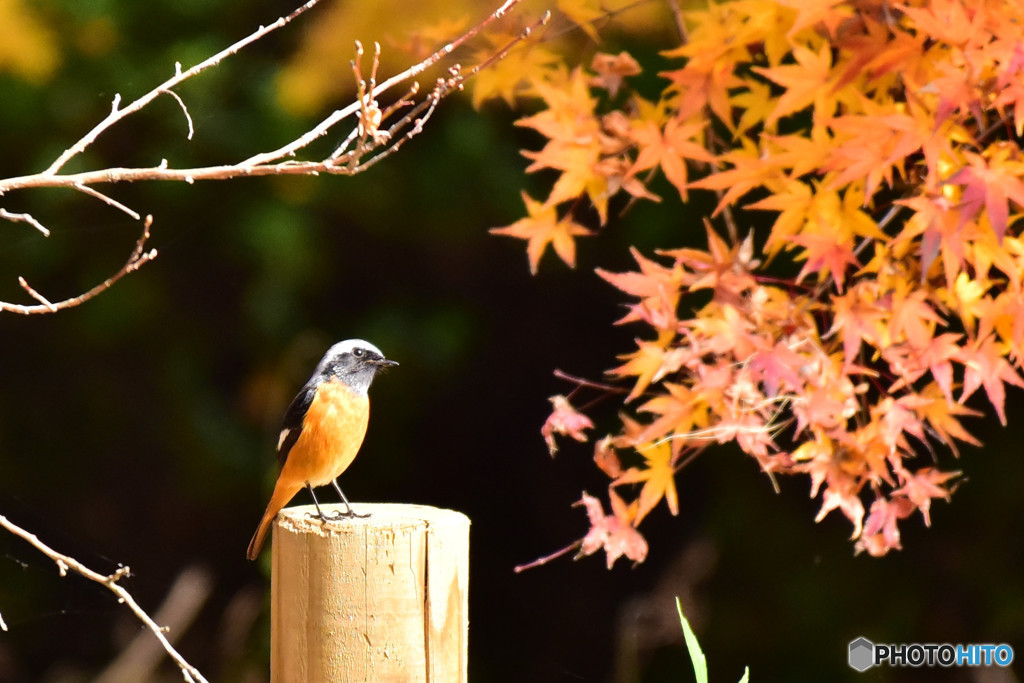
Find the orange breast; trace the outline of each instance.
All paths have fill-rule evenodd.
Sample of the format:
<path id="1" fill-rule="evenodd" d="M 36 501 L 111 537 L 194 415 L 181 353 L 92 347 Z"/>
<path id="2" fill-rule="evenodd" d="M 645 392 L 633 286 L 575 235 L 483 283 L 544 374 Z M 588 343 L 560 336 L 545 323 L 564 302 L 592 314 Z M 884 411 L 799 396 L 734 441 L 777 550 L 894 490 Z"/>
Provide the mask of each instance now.
<path id="1" fill-rule="evenodd" d="M 368 423 L 369 405 L 367 396 L 356 394 L 339 381 L 331 381 L 320 385 L 303 421 L 303 430 L 289 453 L 280 477 L 308 483 L 314 487 L 328 484 L 348 468 L 355 457 L 364 438 Z"/>

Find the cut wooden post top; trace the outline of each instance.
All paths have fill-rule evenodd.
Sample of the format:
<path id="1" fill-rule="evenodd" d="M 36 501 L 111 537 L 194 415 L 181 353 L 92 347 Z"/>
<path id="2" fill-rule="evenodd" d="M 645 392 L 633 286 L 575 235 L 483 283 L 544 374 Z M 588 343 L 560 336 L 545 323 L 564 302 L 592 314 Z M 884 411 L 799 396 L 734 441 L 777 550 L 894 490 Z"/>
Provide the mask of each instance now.
<path id="1" fill-rule="evenodd" d="M 421 524 L 451 526 L 469 525 L 469 519 L 462 513 L 452 510 L 423 505 L 392 503 L 353 503 L 353 510 L 359 515 L 370 515 L 366 517 L 343 517 L 337 520 L 330 519 L 326 524 L 320 520 L 313 505 L 304 505 L 285 508 L 280 512 L 275 525 L 293 533 L 310 533 L 324 535 L 332 533 L 344 533 L 357 528 L 363 530 L 369 527 L 375 527 L 411 524 Z M 330 518 L 345 511 L 345 507 L 341 504 L 320 505 L 326 516 Z"/>

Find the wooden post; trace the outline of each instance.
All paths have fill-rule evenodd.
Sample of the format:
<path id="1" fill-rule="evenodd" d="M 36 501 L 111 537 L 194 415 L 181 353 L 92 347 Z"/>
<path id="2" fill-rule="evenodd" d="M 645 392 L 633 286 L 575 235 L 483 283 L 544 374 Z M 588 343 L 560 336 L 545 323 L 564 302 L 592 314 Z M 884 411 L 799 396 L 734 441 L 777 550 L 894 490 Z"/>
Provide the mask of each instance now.
<path id="1" fill-rule="evenodd" d="M 298 683 L 364 681 L 383 682 L 465 683 L 467 679 L 468 610 L 467 605 L 469 519 L 461 513 L 426 506 L 357 503 L 354 511 L 371 516 L 321 523 L 312 505 L 287 508 L 278 515 L 273 534 L 271 594 L 271 683 Z M 344 508 L 324 505 L 327 516 Z"/>

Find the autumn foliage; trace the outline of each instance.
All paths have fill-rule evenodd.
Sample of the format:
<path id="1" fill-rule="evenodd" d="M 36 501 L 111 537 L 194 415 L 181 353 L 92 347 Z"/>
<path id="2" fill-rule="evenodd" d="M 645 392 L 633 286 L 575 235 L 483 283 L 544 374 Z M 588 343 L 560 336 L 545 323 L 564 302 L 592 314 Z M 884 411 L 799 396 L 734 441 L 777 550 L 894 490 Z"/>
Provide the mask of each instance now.
<path id="1" fill-rule="evenodd" d="M 963 422 L 986 404 L 967 399 L 982 395 L 1005 425 L 1006 385 L 1024 386 L 1019 370 L 1024 352 L 1024 243 L 1014 225 L 1024 205 L 1024 6 L 1013 0 L 735 0 L 675 13 L 681 41 L 665 47 L 661 64 L 640 64 L 628 54 L 595 53 L 585 64 L 570 66 L 540 39 L 494 70 L 473 97 L 533 98 L 540 109 L 518 122 L 542 136 L 539 148 L 525 151 L 530 171 L 553 169 L 558 176 L 546 198 L 524 196 L 526 217 L 493 232 L 526 240 L 530 267 L 535 273 L 548 246 L 569 266 L 574 266 L 576 239 L 598 233 L 617 218 L 612 208 L 633 200 L 657 201 L 650 180 L 660 173 L 684 201 L 701 192 L 717 193 L 717 209 L 703 221 L 690 217 L 688 241 L 702 233 L 704 247 L 634 251 L 635 271 L 596 273 L 623 294 L 630 307 L 619 322 L 636 330 L 636 347 L 610 363 L 606 378 L 576 387 L 581 392 L 622 387 L 618 431 L 594 443 L 594 462 L 608 477 L 609 514 L 595 496 L 581 496 L 593 528 L 574 548 L 642 562 L 648 546 L 636 527 L 661 504 L 678 514 L 675 478 L 686 462 L 710 445 L 734 442 L 774 481 L 779 475 L 805 474 L 821 504 L 818 521 L 836 509 L 850 521 L 855 548 L 877 556 L 901 547 L 899 524 L 917 511 L 928 525 L 931 501 L 948 498 L 955 484 L 958 442 L 979 445 Z M 554 410 L 542 429 L 553 454 L 558 434 L 585 441 L 593 426 L 572 395 L 553 399 Z M 663 87 L 656 98 L 645 98 L 630 87 L 631 78 L 657 70 Z M 595 209 L 601 227 L 583 226 L 576 218 L 581 199 Z M 580 26 L 601 41 L 590 16 Z"/>

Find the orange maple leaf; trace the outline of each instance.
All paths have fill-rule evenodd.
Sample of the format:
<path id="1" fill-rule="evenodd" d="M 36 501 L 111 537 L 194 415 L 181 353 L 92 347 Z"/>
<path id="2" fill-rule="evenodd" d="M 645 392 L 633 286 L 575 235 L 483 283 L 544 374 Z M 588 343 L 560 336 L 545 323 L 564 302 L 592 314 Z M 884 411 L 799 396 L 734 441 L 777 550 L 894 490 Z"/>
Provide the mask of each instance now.
<path id="1" fill-rule="evenodd" d="M 656 120 L 647 119 L 638 122 L 631 131 L 630 136 L 640 149 L 628 176 L 632 176 L 656 166 L 660 167 L 666 178 L 674 185 L 684 201 L 687 199 L 687 177 L 686 158 L 706 162 L 712 162 L 714 157 L 699 140 L 705 127 L 705 122 L 684 123 L 676 117 L 668 119 L 662 128 Z"/>
<path id="2" fill-rule="evenodd" d="M 933 382 L 917 393 L 925 401 L 913 407 L 919 417 L 927 421 L 935 433 L 954 453 L 959 458 L 959 454 L 954 438 L 979 447 L 983 445 L 965 429 L 957 418 L 961 416 L 969 416 L 980 417 L 983 413 L 948 401 L 944 395 L 944 391 L 937 382 Z"/>
<path id="3" fill-rule="evenodd" d="M 806 231 L 791 238 L 792 242 L 805 248 L 795 257 L 799 260 L 807 260 L 796 279 L 800 283 L 808 274 L 817 273 L 819 282 L 824 281 L 826 275 L 830 275 L 835 282 L 839 292 L 843 292 L 846 271 L 849 266 L 860 266 L 859 262 L 853 252 L 853 239 L 833 231 L 823 231 L 817 232 Z"/>
<path id="4" fill-rule="evenodd" d="M 797 63 L 793 65 L 781 65 L 770 68 L 752 67 L 754 71 L 786 89 L 773 110 L 766 120 L 765 125 L 771 128 L 780 118 L 806 108 L 817 101 L 823 102 L 831 89 L 827 85 L 831 75 L 832 58 L 830 45 L 826 44 L 816 53 L 803 45 L 793 45 L 792 53 Z"/>
<path id="5" fill-rule="evenodd" d="M 590 85 L 594 87 L 600 87 L 608 91 L 609 95 L 614 98 L 618 93 L 625 77 L 641 74 L 641 69 L 638 62 L 624 50 L 618 56 L 605 53 L 596 53 L 591 63 L 591 68 L 597 75 L 590 80 Z"/>
<path id="6" fill-rule="evenodd" d="M 508 226 L 489 229 L 492 234 L 503 235 L 528 240 L 527 253 L 532 275 L 537 273 L 539 262 L 546 248 L 550 244 L 561 259 L 571 267 L 575 267 L 575 236 L 590 235 L 590 231 L 572 221 L 569 213 L 558 219 L 556 206 L 535 201 L 523 191 L 522 195 L 529 216 Z"/>

